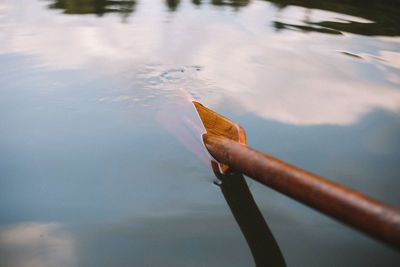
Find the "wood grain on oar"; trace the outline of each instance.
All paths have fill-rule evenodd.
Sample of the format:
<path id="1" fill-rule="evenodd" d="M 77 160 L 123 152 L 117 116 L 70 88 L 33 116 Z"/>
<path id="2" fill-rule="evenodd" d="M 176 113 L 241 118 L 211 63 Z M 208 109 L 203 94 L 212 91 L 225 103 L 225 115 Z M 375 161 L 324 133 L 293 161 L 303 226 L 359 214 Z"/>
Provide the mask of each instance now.
<path id="1" fill-rule="evenodd" d="M 246 137 L 244 129 L 238 124 L 209 109 L 205 107 L 201 104 L 195 101 L 192 101 L 197 111 L 207 133 L 226 137 L 239 143 L 245 145 L 246 143 Z M 219 165 L 223 173 L 228 173 L 231 171 L 229 166 L 220 163 Z"/>
<path id="2" fill-rule="evenodd" d="M 238 124 L 209 109 L 205 107 L 201 104 L 195 101 L 191 102 L 194 104 L 201 119 L 207 132 L 212 134 L 224 136 L 230 139 L 242 144 L 246 144 L 246 137 L 244 129 Z"/>

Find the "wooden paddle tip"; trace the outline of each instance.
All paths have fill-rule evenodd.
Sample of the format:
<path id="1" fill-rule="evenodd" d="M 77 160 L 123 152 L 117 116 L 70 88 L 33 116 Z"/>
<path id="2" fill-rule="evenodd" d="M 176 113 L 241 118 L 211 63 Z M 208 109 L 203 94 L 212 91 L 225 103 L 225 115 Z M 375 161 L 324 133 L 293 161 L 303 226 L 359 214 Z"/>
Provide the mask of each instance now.
<path id="1" fill-rule="evenodd" d="M 246 144 L 246 135 L 244 129 L 240 125 L 217 113 L 205 107 L 197 101 L 192 101 L 207 132 L 218 136 L 219 135 L 226 137 L 242 144 Z"/>
<path id="2" fill-rule="evenodd" d="M 211 134 L 217 136 L 222 136 L 230 139 L 241 144 L 246 145 L 246 135 L 244 129 L 238 124 L 215 112 L 205 107 L 197 101 L 192 101 L 205 128 L 207 134 Z M 229 167 L 220 163 L 220 168 L 223 173 L 227 173 L 231 172 Z"/>

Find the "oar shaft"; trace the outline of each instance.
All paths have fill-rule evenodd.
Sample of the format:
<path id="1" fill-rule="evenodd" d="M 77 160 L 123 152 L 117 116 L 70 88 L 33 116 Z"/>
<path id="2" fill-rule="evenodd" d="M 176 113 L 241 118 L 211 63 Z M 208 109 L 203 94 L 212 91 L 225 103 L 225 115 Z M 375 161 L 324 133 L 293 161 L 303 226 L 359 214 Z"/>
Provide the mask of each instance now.
<path id="1" fill-rule="evenodd" d="M 395 247 L 400 248 L 400 211 L 383 203 L 362 194 L 291 165 L 224 137 L 209 134 L 205 134 L 203 137 L 204 142 L 211 155 L 218 161 L 229 166 L 238 171 L 258 181 L 263 184 L 276 190 L 321 212 L 355 228 L 375 238 L 385 242 Z"/>

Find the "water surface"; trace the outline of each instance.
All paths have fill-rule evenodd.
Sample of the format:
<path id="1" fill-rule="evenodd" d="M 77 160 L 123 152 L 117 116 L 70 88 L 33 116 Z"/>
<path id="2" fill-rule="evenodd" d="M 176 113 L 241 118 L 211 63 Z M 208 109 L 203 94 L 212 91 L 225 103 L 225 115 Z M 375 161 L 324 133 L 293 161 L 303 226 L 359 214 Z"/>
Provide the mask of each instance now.
<path id="1" fill-rule="evenodd" d="M 252 254 L 228 205 L 212 171 L 157 119 L 166 103 L 179 100 L 182 88 L 201 103 L 241 124 L 245 128 L 250 146 L 396 206 L 400 206 L 399 188 L 400 158 L 400 6 L 399 1 L 345 1 L 178 1 L 85 1 L 63 0 L 54 1 L 2 0 L 0 4 L 0 266 L 254 266 Z M 400 260 L 399 253 L 306 207 L 255 182 L 247 180 L 254 198 L 278 244 L 288 266 L 396 266 Z"/>

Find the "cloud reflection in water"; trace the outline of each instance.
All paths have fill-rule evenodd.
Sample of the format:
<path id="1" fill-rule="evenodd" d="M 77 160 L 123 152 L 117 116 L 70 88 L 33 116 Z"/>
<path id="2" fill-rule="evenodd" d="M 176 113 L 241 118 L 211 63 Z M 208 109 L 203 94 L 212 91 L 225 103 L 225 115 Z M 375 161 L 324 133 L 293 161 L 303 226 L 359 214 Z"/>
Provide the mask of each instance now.
<path id="1" fill-rule="evenodd" d="M 62 225 L 55 223 L 20 223 L 20 224 L 8 226 L 1 226 L 0 231 L 0 265 L 11 267 L 23 266 L 38 267 L 50 267 L 55 266 L 64 267 L 71 267 L 76 266 L 76 257 L 74 239 L 63 229 Z"/>
<path id="2" fill-rule="evenodd" d="M 181 79 L 165 82 L 156 88 L 150 84 L 143 86 L 150 92 L 169 93 L 163 89 L 185 87 L 209 106 L 215 107 L 228 101 L 235 104 L 243 112 L 252 112 L 264 118 L 292 124 L 303 125 L 328 124 L 347 125 L 357 122 L 362 116 L 376 109 L 382 109 L 397 113 L 400 109 L 400 90 L 384 82 L 371 82 L 360 76 L 360 68 L 375 68 L 375 65 L 363 66 L 341 55 L 338 51 L 346 51 L 354 47 L 362 51 L 364 44 L 354 39 L 350 47 L 351 35 L 340 39 L 324 35 L 306 35 L 296 32 L 274 33 L 271 28 L 261 28 L 256 23 L 265 19 L 265 12 L 274 17 L 276 11 L 262 3 L 256 3 L 246 8 L 247 16 L 257 17 L 257 20 L 243 20 L 240 27 L 235 27 L 215 17 L 208 18 L 213 23 L 206 23 L 200 12 L 190 9 L 185 12 L 178 13 L 179 17 L 167 24 L 160 18 L 149 18 L 146 14 L 155 10 L 138 10 L 132 23 L 124 24 L 107 17 L 102 20 L 92 17 L 80 17 L 78 25 L 73 17 L 67 18 L 51 13 L 35 3 L 27 5 L 26 9 L 13 11 L 24 14 L 15 22 L 6 16 L 2 23 L 7 25 L 7 33 L 0 35 L 0 53 L 13 53 L 32 54 L 37 56 L 41 66 L 52 69 L 89 69 L 100 75 L 107 75 L 125 84 L 133 83 L 141 71 L 152 64 L 160 75 L 172 66 L 179 67 L 190 64 L 204 66 L 203 70 L 195 77 L 188 79 L 183 74 Z M 390 80 L 395 81 L 393 72 L 398 74 L 398 69 L 385 69 Z M 382 52 L 383 56 L 399 53 L 395 49 Z M 179 21 L 183 19 L 189 24 L 183 26 Z M 303 10 L 293 8 L 292 14 Z M 391 67 L 399 65 L 396 61 L 391 63 Z M 236 22 L 230 18 L 226 18 L 231 23 Z"/>

